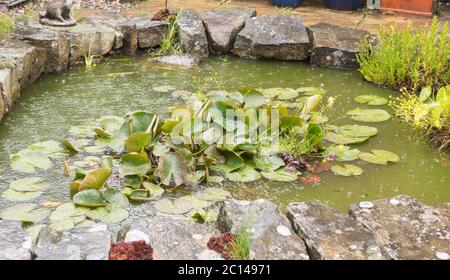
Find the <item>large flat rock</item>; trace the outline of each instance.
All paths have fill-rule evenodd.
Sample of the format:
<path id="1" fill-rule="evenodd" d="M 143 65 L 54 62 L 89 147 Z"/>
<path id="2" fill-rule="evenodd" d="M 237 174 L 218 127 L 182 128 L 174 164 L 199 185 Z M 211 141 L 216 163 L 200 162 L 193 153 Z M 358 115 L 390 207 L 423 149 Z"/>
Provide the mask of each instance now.
<path id="1" fill-rule="evenodd" d="M 291 222 L 295 231 L 306 243 L 311 257 L 315 259 L 338 260 L 352 260 L 381 259 L 385 258 L 380 247 L 377 244 L 374 234 L 368 229 L 354 219 L 345 214 L 334 209 L 329 208 L 317 202 L 305 202 L 301 203 L 292 203 L 289 205 L 287 215 Z"/>
<path id="2" fill-rule="evenodd" d="M 17 73 L 17 68 L 14 63 L 7 59 L 0 59 L 0 117 L 0 121 L 4 115 L 10 110 L 20 95 L 20 85 Z"/>
<path id="3" fill-rule="evenodd" d="M 435 208 L 428 206 L 413 198 L 403 195 L 388 199 L 382 199 L 367 203 L 354 204 L 349 207 L 351 215 L 375 233 L 377 241 L 389 255 L 392 259 L 448 259 L 450 254 L 450 211 L 448 205 Z"/>
<path id="4" fill-rule="evenodd" d="M 199 13 L 191 9 L 187 9 L 182 11 L 178 21 L 179 34 L 180 40 L 180 44 L 183 52 L 190 53 L 205 57 L 208 57 L 209 53 L 208 40 L 203 22 L 201 17 Z"/>
<path id="5" fill-rule="evenodd" d="M 253 258 L 261 260 L 304 260 L 309 259 L 304 242 L 292 230 L 288 220 L 280 214 L 277 206 L 268 200 L 262 199 L 251 201 L 242 201 L 229 199 L 224 201 L 220 209 L 217 221 L 217 225 L 219 230 L 224 233 L 230 232 L 236 234 L 244 227 L 251 235 L 252 239 L 251 249 Z"/>
<path id="6" fill-rule="evenodd" d="M 357 68 L 359 67 L 356 56 L 359 51 L 359 41 L 370 36 L 369 32 L 363 30 L 338 26 L 326 23 L 319 23 L 309 27 L 313 40 L 313 44 L 311 52 L 311 64 L 324 67 L 337 68 Z"/>
<path id="7" fill-rule="evenodd" d="M 152 21 L 152 16 L 142 16 L 132 17 L 128 18 L 128 21 L 135 24 L 137 29 L 138 44 L 139 48 L 149 48 L 156 47 L 160 45 L 163 38 L 164 34 L 166 34 L 168 30 L 168 23 L 163 21 Z"/>
<path id="8" fill-rule="evenodd" d="M 144 240 L 152 246 L 153 250 L 153 255 L 155 260 L 189 260 L 212 259 L 220 259 L 221 255 L 207 248 L 207 243 L 211 237 L 221 235 L 215 228 L 189 221 L 178 219 L 171 217 L 165 217 L 157 216 L 149 219 L 136 219 L 131 221 L 122 227 L 118 234 L 118 241 L 129 241 Z"/>
<path id="9" fill-rule="evenodd" d="M 88 227 L 76 228 L 60 232 L 52 231 L 48 228 L 45 228 L 40 231 L 34 252 L 37 260 L 107 260 L 109 254 L 110 246 L 112 239 L 112 233 L 108 231 L 106 224 L 95 224 Z"/>
<path id="10" fill-rule="evenodd" d="M 215 53 L 222 54 L 229 52 L 232 48 L 237 34 L 241 31 L 244 26 L 247 19 L 256 16 L 256 11 L 253 9 L 245 9 L 247 8 L 239 9 L 236 8 L 232 9 L 214 10 L 203 12 L 202 17 L 208 37 L 211 50 Z"/>
<path id="11" fill-rule="evenodd" d="M 262 58 L 286 60 L 303 60 L 307 59 L 309 55 L 310 41 L 307 31 L 300 17 L 294 16 L 276 15 L 278 16 L 260 16 L 253 18 L 247 20 L 244 27 L 241 32 L 237 35 L 233 50 L 233 53 L 240 57 L 252 59 Z"/>
<path id="12" fill-rule="evenodd" d="M 0 220 L 0 260 L 31 260 L 32 254 L 31 256 L 32 239 L 28 235 L 25 230 L 23 230 L 20 222 L 16 222 L 10 221 Z"/>

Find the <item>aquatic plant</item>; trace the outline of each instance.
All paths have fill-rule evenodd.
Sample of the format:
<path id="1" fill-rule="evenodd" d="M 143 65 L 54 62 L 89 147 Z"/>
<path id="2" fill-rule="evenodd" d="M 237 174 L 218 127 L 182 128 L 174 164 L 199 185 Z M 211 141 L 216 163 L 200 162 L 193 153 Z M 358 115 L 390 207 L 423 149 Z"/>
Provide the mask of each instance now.
<path id="1" fill-rule="evenodd" d="M 430 140 L 432 144 L 440 149 L 450 149 L 450 86 L 441 87 L 434 95 L 431 87 L 424 87 L 419 95 L 417 95 L 412 92 L 407 91 L 406 89 L 402 90 L 403 94 L 402 98 L 396 98 L 392 105 L 394 107 L 396 115 L 417 129 L 423 135 L 427 136 Z"/>
<path id="2" fill-rule="evenodd" d="M 175 55 L 182 54 L 181 46 L 179 42 L 179 38 L 178 33 L 179 35 L 178 21 L 181 14 L 180 10 L 175 16 L 171 16 L 167 19 L 169 22 L 168 26 L 167 31 L 163 36 L 160 45 L 158 49 L 152 49 L 149 51 L 151 55 L 157 56 L 166 55 Z"/>
<path id="3" fill-rule="evenodd" d="M 365 79 L 383 86 L 395 89 L 400 89 L 405 87 L 409 92 L 418 93 L 423 87 L 430 86 L 435 90 L 448 84 L 450 80 L 450 45 L 447 36 L 448 23 L 444 23 L 440 28 L 436 17 L 428 28 L 424 28 L 415 30 L 410 26 L 403 30 L 397 30 L 392 26 L 386 30 L 382 30 L 378 38 L 378 42 L 372 43 L 365 39 L 360 42 L 360 52 L 357 57 L 360 65 L 360 71 Z"/>

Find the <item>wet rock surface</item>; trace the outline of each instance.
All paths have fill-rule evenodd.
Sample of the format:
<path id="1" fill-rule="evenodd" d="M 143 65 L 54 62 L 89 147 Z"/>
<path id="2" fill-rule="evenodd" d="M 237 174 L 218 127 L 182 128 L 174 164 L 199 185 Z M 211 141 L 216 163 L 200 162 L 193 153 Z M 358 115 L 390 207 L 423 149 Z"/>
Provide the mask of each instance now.
<path id="1" fill-rule="evenodd" d="M 247 19 L 256 16 L 256 11 L 253 9 L 226 9 L 222 10 L 215 10 L 207 11 L 202 14 L 202 18 L 204 23 L 209 40 L 210 48 L 214 53 L 221 54 L 227 53 L 232 49 L 236 36 L 244 26 Z"/>
<path id="2" fill-rule="evenodd" d="M 187 9 L 182 11 L 178 23 L 179 30 L 180 42 L 181 47 L 184 52 L 198 54 L 196 55 L 207 57 L 209 54 L 208 40 L 203 22 L 201 17 L 199 13 L 191 9 Z"/>
<path id="3" fill-rule="evenodd" d="M 310 42 L 307 31 L 300 17 L 294 16 L 286 16 L 280 15 L 278 16 L 260 16 L 253 18 L 247 20 L 242 31 L 237 35 L 233 50 L 233 53 L 240 57 L 252 59 L 263 58 L 286 60 L 305 60 L 309 55 Z"/>
<path id="4" fill-rule="evenodd" d="M 133 241 L 142 240 L 149 241 L 153 249 L 153 256 L 155 260 L 187 260 L 191 259 L 195 260 L 206 259 L 221 259 L 221 255 L 207 248 L 207 243 L 211 237 L 219 235 L 219 231 L 212 227 L 190 221 L 183 220 L 172 217 L 165 217 L 158 216 L 148 219 L 136 219 L 123 226 L 118 235 L 117 241 Z"/>
<path id="5" fill-rule="evenodd" d="M 168 27 L 168 23 L 163 21 L 152 21 L 152 16 L 147 15 L 145 16 L 141 16 L 128 18 L 128 21 L 136 25 L 138 41 L 139 48 L 149 48 L 159 46 L 161 43 L 163 36 L 167 31 Z"/>
<path id="6" fill-rule="evenodd" d="M 359 66 L 356 55 L 359 51 L 359 41 L 366 38 L 370 38 L 370 34 L 366 31 L 358 29 L 342 27 L 325 23 L 319 23 L 308 27 L 313 39 L 311 54 L 311 64 L 312 64 L 324 67 L 337 68 L 358 68 Z"/>
<path id="7" fill-rule="evenodd" d="M 251 257 L 257 259 L 291 259 L 304 260 L 309 259 L 304 242 L 295 233 L 291 228 L 288 220 L 280 214 L 277 206 L 268 200 L 261 199 L 253 201 L 242 201 L 229 199 L 224 202 L 220 209 L 217 221 L 217 227 L 223 233 L 231 232 L 236 235 L 243 226 L 251 235 L 252 239 L 251 250 Z"/>
<path id="8" fill-rule="evenodd" d="M 107 260 L 112 239 L 112 233 L 108 231 L 106 224 L 95 224 L 88 227 L 76 228 L 60 232 L 52 231 L 48 228 L 45 228 L 40 231 L 35 250 L 34 251 L 37 260 Z"/>
<path id="9" fill-rule="evenodd" d="M 345 214 L 316 202 L 305 202 L 303 203 L 291 203 L 288 208 L 287 215 L 294 229 L 301 238 L 305 241 L 310 256 L 314 259 L 341 260 L 382 259 L 386 258 L 377 243 L 374 234 L 368 229 L 354 219 Z"/>
<path id="10" fill-rule="evenodd" d="M 0 260 L 30 260 L 32 256 L 31 253 L 32 240 L 31 239 L 22 227 L 21 223 L 19 222 L 8 221 L 0 220 Z"/>
<path id="11" fill-rule="evenodd" d="M 378 243 L 380 244 L 390 257 L 394 259 L 446 259 L 450 254 L 450 212 L 448 204 L 435 208 L 428 206 L 413 198 L 403 195 L 388 199 L 383 199 L 365 203 L 354 204 L 349 207 L 350 211 L 350 215 L 370 229 L 374 232 Z"/>
<path id="12" fill-rule="evenodd" d="M 186 54 L 184 55 L 173 55 L 161 56 L 149 59 L 150 62 L 164 63 L 165 64 L 175 65 L 187 67 L 196 67 L 200 64 L 201 60 L 201 58 L 196 55 L 192 54 Z"/>

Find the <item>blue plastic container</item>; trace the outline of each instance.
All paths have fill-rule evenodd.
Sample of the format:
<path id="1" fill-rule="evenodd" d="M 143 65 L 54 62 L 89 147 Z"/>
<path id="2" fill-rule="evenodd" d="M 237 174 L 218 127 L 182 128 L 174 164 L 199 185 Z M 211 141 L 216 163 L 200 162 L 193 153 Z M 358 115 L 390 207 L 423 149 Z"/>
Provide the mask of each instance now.
<path id="1" fill-rule="evenodd" d="M 361 7 L 361 0 L 325 0 L 325 6 L 328 8 L 338 10 L 355 10 Z"/>
<path id="2" fill-rule="evenodd" d="M 277 6 L 286 7 L 295 7 L 293 8 L 300 6 L 302 4 L 302 0 L 272 0 L 272 4 Z"/>

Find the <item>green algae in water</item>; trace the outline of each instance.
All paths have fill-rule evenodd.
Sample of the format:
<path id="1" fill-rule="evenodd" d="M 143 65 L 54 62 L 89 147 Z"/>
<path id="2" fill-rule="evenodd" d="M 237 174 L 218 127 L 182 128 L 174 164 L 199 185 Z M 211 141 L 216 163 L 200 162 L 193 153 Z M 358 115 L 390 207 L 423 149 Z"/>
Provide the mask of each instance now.
<path id="1" fill-rule="evenodd" d="M 0 125 L 0 141 L 2 178 L 0 191 L 7 189 L 10 182 L 22 176 L 10 170 L 8 156 L 33 143 L 53 139 L 67 138 L 69 127 L 91 122 L 104 115 L 124 115 L 127 111 L 143 110 L 163 114 L 167 113 L 167 107 L 182 103 L 180 99 L 171 97 L 170 93 L 154 91 L 154 87 L 169 85 L 179 90 L 195 91 L 199 88 L 206 90 L 222 89 L 226 90 L 246 87 L 263 88 L 288 87 L 293 88 L 310 87 L 325 88 L 329 95 L 338 97 L 333 113 L 340 116 L 355 108 L 365 106 L 352 101 L 358 95 L 375 95 L 387 98 L 398 93 L 380 89 L 362 81 L 358 73 L 313 68 L 308 65 L 297 63 L 262 61 L 251 61 L 232 59 L 225 63 L 219 59 L 208 59 L 200 69 L 183 69 L 167 66 L 159 68 L 146 64 L 145 59 L 135 58 L 124 61 L 109 61 L 90 70 L 76 69 L 62 75 L 49 75 L 42 78 L 23 92 L 20 101 Z M 392 166 L 381 166 L 355 161 L 365 172 L 357 177 L 336 177 L 330 172 L 321 174 L 322 182 L 316 187 L 304 187 L 294 182 L 273 183 L 262 180 L 245 184 L 225 182 L 225 187 L 237 198 L 246 199 L 267 198 L 283 206 L 291 202 L 317 199 L 330 206 L 345 210 L 350 203 L 404 194 L 410 195 L 432 205 L 450 201 L 450 167 L 441 164 L 441 157 L 447 158 L 449 154 L 439 154 L 428 147 L 426 143 L 411 138 L 411 130 L 394 118 L 384 122 L 369 124 L 378 130 L 378 134 L 361 144 L 351 146 L 363 152 L 378 149 L 393 151 L 401 157 L 401 161 Z M 45 179 L 52 184 L 47 191 L 37 198 L 36 202 L 69 200 L 69 178 L 61 178 L 60 174 L 49 173 Z M 337 120 L 336 125 L 361 124 L 348 118 Z M 0 208 L 15 204 L 1 199 Z M 375 107 L 392 112 L 387 105 Z"/>

